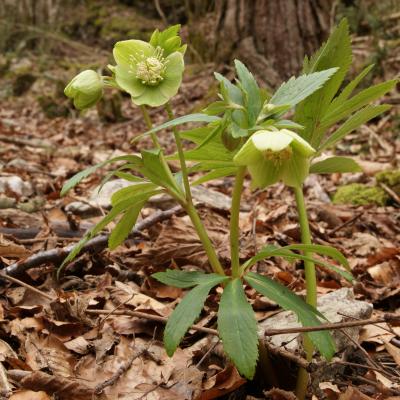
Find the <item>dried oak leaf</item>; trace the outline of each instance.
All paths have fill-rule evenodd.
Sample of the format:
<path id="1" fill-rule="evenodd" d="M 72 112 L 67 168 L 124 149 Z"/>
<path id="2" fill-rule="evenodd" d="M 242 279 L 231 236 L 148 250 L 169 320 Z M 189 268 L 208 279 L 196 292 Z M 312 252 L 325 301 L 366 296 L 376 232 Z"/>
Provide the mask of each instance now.
<path id="1" fill-rule="evenodd" d="M 51 398 L 43 391 L 38 391 L 38 392 L 30 390 L 20 390 L 12 395 L 9 399 L 10 400 L 51 400 Z"/>

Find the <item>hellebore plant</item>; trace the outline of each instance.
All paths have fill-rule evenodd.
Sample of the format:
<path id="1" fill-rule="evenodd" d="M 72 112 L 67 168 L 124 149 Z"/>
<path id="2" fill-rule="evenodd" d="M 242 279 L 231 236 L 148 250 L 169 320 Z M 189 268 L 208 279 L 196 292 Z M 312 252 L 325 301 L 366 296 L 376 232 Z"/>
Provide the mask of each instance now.
<path id="1" fill-rule="evenodd" d="M 164 284 L 190 290 L 171 314 L 164 332 L 164 341 L 167 354 L 172 356 L 187 331 L 199 316 L 209 292 L 219 285 L 223 288 L 219 306 L 217 325 L 224 349 L 242 375 L 249 379 L 254 376 L 258 355 L 258 339 L 255 315 L 244 290 L 247 284 L 285 309 L 293 311 L 303 326 L 317 326 L 327 319 L 316 309 L 316 265 L 333 270 L 351 282 L 352 278 L 346 258 L 333 247 L 312 244 L 302 188 L 303 182 L 310 173 L 352 172 L 360 169 L 353 160 L 342 157 L 321 158 L 322 152 L 364 123 L 390 108 L 386 105 L 371 106 L 367 104 L 388 92 L 397 82 L 391 81 L 370 87 L 352 96 L 352 92 L 371 68 L 367 68 L 337 94 L 351 63 L 351 51 L 347 23 L 343 20 L 326 43 L 310 60 L 305 60 L 303 75 L 283 83 L 273 95 L 260 88 L 253 76 L 239 60 L 235 61 L 237 80 L 233 83 L 221 75 L 215 74 L 220 89 L 219 100 L 208 105 L 202 113 L 191 114 L 175 119 L 169 101 L 178 91 L 182 79 L 184 47 L 178 35 L 179 25 L 162 32 L 156 31 L 149 42 L 130 40 L 119 42 L 114 47 L 115 66 L 110 66 L 113 77 L 98 77 L 94 71 L 81 73 L 67 86 L 66 93 L 78 108 L 85 108 L 97 102 L 104 87 L 115 87 L 130 94 L 133 103 L 140 106 L 149 130 L 135 139 L 151 134 L 155 149 L 141 150 L 141 156 L 127 155 L 108 160 L 82 171 L 68 181 L 61 190 L 64 194 L 97 169 L 109 163 L 122 161 L 123 165 L 106 175 L 103 182 L 115 176 L 133 183 L 113 194 L 111 210 L 78 244 L 64 262 L 69 262 L 78 254 L 84 244 L 111 222 L 119 218 L 109 238 L 109 246 L 112 250 L 124 241 L 134 226 L 141 209 L 151 196 L 166 192 L 179 203 L 190 217 L 207 254 L 212 273 L 182 271 L 175 269 L 156 273 L 152 276 Z M 281 247 L 269 245 L 248 260 L 241 260 L 239 254 L 239 213 L 244 180 L 249 171 L 253 188 L 262 188 L 280 181 L 293 188 L 298 209 L 302 243 Z M 232 199 L 230 227 L 231 268 L 224 268 L 192 201 L 191 187 L 213 179 L 235 175 Z M 307 293 L 307 302 L 279 283 L 266 276 L 249 271 L 254 264 L 268 257 L 282 257 L 290 261 L 304 261 Z M 315 347 L 329 361 L 336 349 L 328 331 L 315 331 L 305 335 L 305 349 L 310 360 Z M 165 155 L 158 141 L 157 132 L 172 128 L 178 154 Z M 153 128 L 146 107 L 165 105 L 170 121 Z M 300 371 L 297 392 L 300 398 L 304 397 L 308 379 L 305 371 Z M 207 125 L 179 132 L 176 127 L 189 122 L 199 122 Z M 181 170 L 174 174 L 167 163 L 171 159 L 179 159 Z M 314 253 L 327 257 L 342 265 L 344 269 L 324 260 L 314 258 Z M 183 151 L 182 138 L 197 145 L 194 149 Z M 204 172 L 199 179 L 190 182 L 189 175 L 194 172 Z M 326 131 L 345 118 L 345 122 L 327 136 Z M 294 109 L 294 119 L 285 119 L 285 113 Z"/>

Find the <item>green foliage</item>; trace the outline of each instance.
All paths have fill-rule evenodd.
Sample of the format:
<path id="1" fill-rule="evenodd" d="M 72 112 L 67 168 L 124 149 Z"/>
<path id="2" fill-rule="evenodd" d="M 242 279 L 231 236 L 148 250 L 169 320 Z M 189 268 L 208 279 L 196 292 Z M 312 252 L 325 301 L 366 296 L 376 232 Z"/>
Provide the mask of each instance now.
<path id="1" fill-rule="evenodd" d="M 398 195 L 400 196 L 400 170 L 389 170 L 385 171 L 382 171 L 378 173 L 375 177 L 377 182 L 386 185 L 391 189 Z"/>
<path id="2" fill-rule="evenodd" d="M 266 277 L 255 273 L 250 272 L 245 275 L 245 280 L 255 289 L 260 293 L 272 300 L 281 306 L 283 308 L 295 312 L 303 326 L 317 326 L 321 324 L 320 319 L 325 319 L 321 313 L 311 306 L 307 304 L 298 296 L 282 285 Z M 307 334 L 324 357 L 329 360 L 331 359 L 335 352 L 335 346 L 332 337 L 328 331 L 316 331 Z"/>
<path id="3" fill-rule="evenodd" d="M 235 364 L 239 372 L 247 378 L 252 379 L 254 375 L 258 356 L 258 345 L 257 324 L 253 310 L 247 299 L 243 289 L 242 282 L 240 279 L 232 279 L 225 287 L 220 302 L 218 313 L 218 329 L 223 345 L 225 351 Z"/>
<path id="4" fill-rule="evenodd" d="M 333 203 L 338 204 L 352 204 L 357 206 L 364 205 L 374 204 L 380 206 L 386 205 L 389 199 L 389 195 L 382 189 L 383 188 L 370 186 L 363 184 L 355 183 L 339 187 L 337 191 L 333 197 Z"/>
<path id="5" fill-rule="evenodd" d="M 340 172 L 338 173 L 355 172 L 361 172 L 362 170 L 355 160 L 351 159 L 351 158 L 335 156 L 313 163 L 310 168 L 310 173 L 325 174 L 330 174 Z"/>

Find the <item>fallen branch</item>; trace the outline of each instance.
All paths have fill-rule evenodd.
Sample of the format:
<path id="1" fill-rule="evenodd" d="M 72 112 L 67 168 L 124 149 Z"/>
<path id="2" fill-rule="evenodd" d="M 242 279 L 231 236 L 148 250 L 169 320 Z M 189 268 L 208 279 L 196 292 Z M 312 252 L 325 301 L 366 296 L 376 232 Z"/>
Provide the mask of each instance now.
<path id="1" fill-rule="evenodd" d="M 19 275 L 32 268 L 48 263 L 58 264 L 62 262 L 74 248 L 74 244 L 61 248 L 57 248 L 40 252 L 14 263 L 3 269 L 3 274 L 14 276 Z M 137 223 L 135 227 L 130 234 L 127 239 L 135 237 L 143 230 L 148 228 L 157 223 L 165 220 L 182 211 L 182 206 L 177 206 L 164 211 L 159 211 Z M 90 253 L 95 253 L 100 251 L 107 247 L 108 243 L 109 234 L 101 234 L 88 241 L 81 251 L 81 253 L 89 252 Z"/>

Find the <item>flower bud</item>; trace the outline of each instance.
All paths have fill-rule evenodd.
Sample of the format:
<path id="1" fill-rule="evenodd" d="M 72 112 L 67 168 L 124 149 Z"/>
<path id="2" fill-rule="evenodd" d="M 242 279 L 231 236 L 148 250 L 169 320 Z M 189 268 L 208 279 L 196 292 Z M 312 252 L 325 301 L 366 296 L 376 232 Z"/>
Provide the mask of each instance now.
<path id="1" fill-rule="evenodd" d="M 99 101 L 103 94 L 103 82 L 101 76 L 96 72 L 92 70 L 85 70 L 74 77 L 71 81 L 66 87 L 64 91 L 65 95 L 70 98 L 73 99 L 74 105 L 77 109 L 82 110 L 91 107 Z"/>

